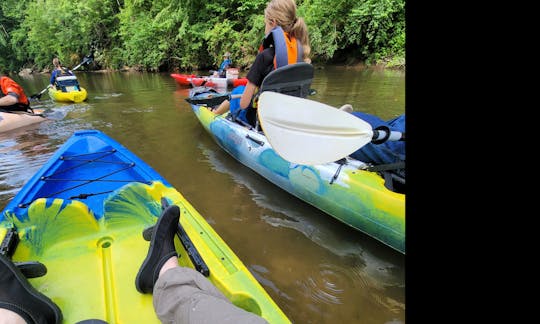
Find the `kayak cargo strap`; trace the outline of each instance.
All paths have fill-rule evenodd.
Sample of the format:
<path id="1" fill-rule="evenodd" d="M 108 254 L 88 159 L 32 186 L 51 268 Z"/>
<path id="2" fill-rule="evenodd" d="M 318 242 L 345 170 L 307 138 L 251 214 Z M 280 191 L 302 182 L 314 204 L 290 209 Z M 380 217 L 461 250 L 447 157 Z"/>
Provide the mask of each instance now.
<path id="1" fill-rule="evenodd" d="M 15 227 L 14 226 L 9 228 L 8 228 L 6 233 L 0 245 L 0 254 L 6 257 L 11 258 L 19 242 L 19 239 L 17 231 Z"/>
<path id="2" fill-rule="evenodd" d="M 0 244 L 0 255 L 1 255 L 11 260 L 12 255 L 13 255 L 20 240 L 15 226 L 13 226 L 8 228 Z M 14 264 L 21 272 L 26 278 L 34 278 L 43 276 L 47 273 L 47 269 L 44 264 L 37 261 L 26 261 L 24 262 L 14 262 Z"/>

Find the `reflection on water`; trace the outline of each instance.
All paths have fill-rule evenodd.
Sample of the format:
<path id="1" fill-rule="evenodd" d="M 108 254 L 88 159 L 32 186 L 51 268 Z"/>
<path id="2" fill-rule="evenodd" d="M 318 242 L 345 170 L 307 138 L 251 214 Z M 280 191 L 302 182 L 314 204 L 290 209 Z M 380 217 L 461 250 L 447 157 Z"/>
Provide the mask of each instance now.
<path id="1" fill-rule="evenodd" d="M 9 132 L 9 135 L 0 133 L 0 204 L 3 208 L 7 203 L 18 191 L 31 176 L 43 165 L 56 149 L 55 144 L 49 140 L 47 136 L 37 132 L 37 128 L 47 126 L 34 124 L 27 127 Z M 46 124 L 45 122 L 40 124 Z"/>
<path id="2" fill-rule="evenodd" d="M 259 281 L 283 298 L 300 302 L 317 314 L 324 322 L 331 323 L 335 315 L 327 309 L 333 305 L 347 305 L 356 297 L 349 292 L 352 290 L 365 292 L 365 302 L 376 303 L 375 307 L 384 308 L 398 315 L 405 310 L 403 295 L 389 296 L 382 298 L 386 293 L 386 288 L 404 290 L 404 271 L 393 264 L 394 260 L 388 261 L 373 254 L 370 249 L 380 249 L 379 244 L 372 244 L 372 239 L 351 229 L 347 228 L 324 213 L 298 200 L 282 190 L 276 191 L 275 186 L 230 157 L 223 150 L 215 151 L 202 142 L 198 144 L 206 159 L 205 161 L 216 171 L 228 174 L 238 186 L 248 189 L 252 200 L 258 207 L 267 210 L 260 218 L 272 226 L 293 229 L 337 257 L 348 260 L 345 267 L 335 263 L 323 262 L 318 264 L 304 263 L 302 258 L 292 267 L 289 261 L 283 262 L 280 268 L 293 268 L 302 275 L 295 284 L 295 289 L 291 292 L 283 292 L 267 277 L 268 269 L 259 265 L 251 265 L 250 269 Z M 236 216 L 235 220 L 242 221 Z"/>
<path id="3" fill-rule="evenodd" d="M 214 228 L 244 263 L 270 295 L 294 323 L 405 323 L 405 256 L 398 253 L 285 192 L 238 162 L 219 147 L 200 125 L 185 100 L 190 90 L 180 87 L 169 74 L 131 73 L 81 73 L 77 74 L 80 83 L 89 93 L 88 101 L 76 104 L 53 102 L 45 93 L 39 102 L 32 102 L 33 107 L 46 109 L 50 120 L 0 135 L 0 205 L 1 209 L 74 131 L 84 129 L 98 129 L 108 134 L 148 163 L 180 191 Z M 337 107 L 350 102 L 355 109 L 375 114 L 384 119 L 392 118 L 404 112 L 404 72 L 365 70 L 328 67 L 316 70 L 312 86 L 318 93 L 311 98 Z M 49 75 L 34 75 L 25 79 L 14 77 L 30 94 L 39 92 L 48 82 Z"/>

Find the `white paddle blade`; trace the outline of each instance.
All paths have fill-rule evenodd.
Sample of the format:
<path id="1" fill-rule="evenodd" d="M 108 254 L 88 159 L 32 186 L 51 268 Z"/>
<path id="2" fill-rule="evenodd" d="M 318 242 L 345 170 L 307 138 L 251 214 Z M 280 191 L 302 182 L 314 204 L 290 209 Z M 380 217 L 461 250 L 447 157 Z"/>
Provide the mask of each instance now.
<path id="1" fill-rule="evenodd" d="M 284 159 L 297 164 L 310 165 L 322 164 L 336 161 L 349 155 L 372 140 L 373 133 L 371 125 L 351 114 L 319 102 L 269 91 L 265 91 L 260 95 L 258 103 L 258 115 L 263 130 L 274 150 Z"/>

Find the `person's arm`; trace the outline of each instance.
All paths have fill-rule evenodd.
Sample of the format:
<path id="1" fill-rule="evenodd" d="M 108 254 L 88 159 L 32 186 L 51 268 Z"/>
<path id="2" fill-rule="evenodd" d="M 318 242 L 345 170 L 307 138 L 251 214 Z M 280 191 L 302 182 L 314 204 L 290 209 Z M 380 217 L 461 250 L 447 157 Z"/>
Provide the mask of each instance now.
<path id="1" fill-rule="evenodd" d="M 257 55 L 254 62 L 251 67 L 246 77 L 248 81 L 240 101 L 240 108 L 245 109 L 249 106 L 255 93 L 256 93 L 258 86 L 256 85 L 261 85 L 264 78 L 272 69 L 273 65 L 273 60 L 274 52 L 268 49 Z"/>
<path id="2" fill-rule="evenodd" d="M 50 82 L 51 85 L 54 85 L 55 78 L 57 73 L 57 70 L 54 70 L 51 75 Z"/>
<path id="3" fill-rule="evenodd" d="M 0 106 L 10 106 L 15 104 L 19 102 L 18 97 L 14 94 L 10 92 L 8 92 L 8 94 L 0 99 Z"/>
<path id="4" fill-rule="evenodd" d="M 242 109 L 246 109 L 250 104 L 254 94 L 257 88 L 257 86 L 250 81 L 248 81 L 240 100 L 240 108 Z"/>

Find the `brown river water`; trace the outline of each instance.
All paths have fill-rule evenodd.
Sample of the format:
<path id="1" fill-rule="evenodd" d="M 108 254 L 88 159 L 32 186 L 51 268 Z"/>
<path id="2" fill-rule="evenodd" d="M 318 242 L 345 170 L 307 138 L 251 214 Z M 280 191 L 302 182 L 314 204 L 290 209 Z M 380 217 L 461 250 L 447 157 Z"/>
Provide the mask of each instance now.
<path id="1" fill-rule="evenodd" d="M 47 109 L 50 120 L 0 135 L 0 211 L 25 183 L 77 129 L 98 129 L 112 137 L 148 163 L 182 193 L 233 250 L 290 319 L 295 323 L 404 323 L 406 310 L 405 291 L 405 256 L 340 222 L 282 190 L 238 162 L 216 144 L 199 123 L 187 102 L 188 89 L 178 85 L 168 73 L 111 72 L 107 73 L 77 72 L 79 82 L 90 93 L 86 102 L 75 104 L 53 102 L 46 93 L 31 107 Z M 328 66 L 316 71 L 312 86 L 318 93 L 308 98 L 338 107 L 349 102 L 356 110 L 373 114 L 387 120 L 405 112 L 405 71 L 361 69 Z M 49 74 L 37 74 L 25 77 L 11 76 L 23 86 L 29 96 L 42 90 L 48 83 Z"/>

